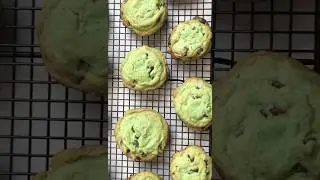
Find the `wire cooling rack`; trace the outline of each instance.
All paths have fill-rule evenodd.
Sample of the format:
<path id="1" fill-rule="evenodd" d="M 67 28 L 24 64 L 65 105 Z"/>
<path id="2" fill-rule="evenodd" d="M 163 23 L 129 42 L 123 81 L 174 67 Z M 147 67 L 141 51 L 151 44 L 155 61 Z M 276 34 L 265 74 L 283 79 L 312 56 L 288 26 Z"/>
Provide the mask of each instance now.
<path id="1" fill-rule="evenodd" d="M 4 4 L 4 17 L 1 24 L 0 45 L 0 180 L 29 180 L 32 174 L 47 169 L 52 155 L 63 148 L 76 147 L 87 144 L 94 144 L 109 143 L 109 168 L 111 179 L 126 179 L 130 174 L 145 170 L 151 170 L 158 173 L 165 179 L 169 179 L 169 165 L 171 154 L 189 144 L 197 144 L 203 146 L 208 153 L 210 146 L 208 132 L 200 133 L 187 128 L 179 121 L 172 106 L 171 96 L 173 88 L 177 87 L 186 77 L 197 76 L 202 77 L 209 81 L 218 78 L 230 69 L 238 56 L 257 50 L 274 50 L 294 57 L 300 60 L 309 67 L 319 70 L 320 26 L 320 0 L 267 0 L 253 3 L 242 0 L 238 3 L 234 3 L 230 0 L 220 0 L 216 2 L 212 0 L 169 0 L 169 17 L 167 25 L 159 32 L 152 36 L 145 38 L 139 38 L 133 33 L 122 26 L 119 16 L 120 0 L 109 0 L 110 26 L 110 32 L 108 52 L 110 67 L 108 97 L 100 98 L 78 92 L 64 87 L 49 77 L 43 65 L 34 34 L 36 19 L 43 4 L 43 0 L 2 0 Z M 213 45 L 212 53 L 202 60 L 185 64 L 176 63 L 166 52 L 166 57 L 170 65 L 170 79 L 166 85 L 159 90 L 144 94 L 134 92 L 124 88 L 119 78 L 119 64 L 128 51 L 142 44 L 147 44 L 161 49 L 164 54 L 167 50 L 167 38 L 171 28 L 180 22 L 191 18 L 196 15 L 201 16 L 208 20 L 214 29 L 215 39 Z M 112 130 L 118 117 L 122 116 L 125 110 L 136 107 L 146 107 L 155 109 L 164 115 L 170 127 L 171 133 L 171 141 L 163 154 L 153 163 L 137 163 L 127 159 L 116 146 Z M 215 64 L 211 63 L 210 56 L 214 58 Z"/>
<path id="2" fill-rule="evenodd" d="M 209 154 L 210 144 L 209 131 L 205 132 L 198 132 L 184 126 L 177 116 L 173 107 L 172 99 L 173 89 L 182 84 L 185 79 L 189 77 L 197 76 L 209 81 L 213 80 L 212 73 L 211 53 L 201 60 L 190 63 L 183 64 L 171 59 L 171 56 L 167 53 L 168 49 L 168 37 L 172 28 L 180 22 L 191 19 L 195 16 L 201 16 L 211 24 L 212 18 L 213 0 L 172 0 L 168 1 L 168 22 L 161 30 L 154 35 L 147 37 L 138 37 L 131 31 L 123 26 L 120 17 L 120 0 L 110 0 L 109 4 L 110 22 L 111 20 L 109 47 L 109 61 L 112 62 L 110 71 L 113 72 L 110 76 L 108 98 L 108 121 L 111 122 L 109 128 L 109 156 L 111 179 L 125 179 L 132 174 L 147 170 L 157 173 L 166 180 L 169 180 L 169 169 L 170 159 L 174 152 L 178 151 L 189 145 L 201 145 Z M 113 131 L 118 118 L 122 116 L 124 111 L 134 108 L 139 108 L 141 107 L 154 109 L 161 113 L 168 122 L 170 130 L 170 141 L 164 152 L 154 161 L 150 163 L 140 162 L 134 162 L 129 159 L 117 148 L 113 134 Z M 119 78 L 119 66 L 121 61 L 129 51 L 141 45 L 148 45 L 158 48 L 164 53 L 169 65 L 170 73 L 169 81 L 161 89 L 146 93 L 139 93 L 125 88 Z"/>

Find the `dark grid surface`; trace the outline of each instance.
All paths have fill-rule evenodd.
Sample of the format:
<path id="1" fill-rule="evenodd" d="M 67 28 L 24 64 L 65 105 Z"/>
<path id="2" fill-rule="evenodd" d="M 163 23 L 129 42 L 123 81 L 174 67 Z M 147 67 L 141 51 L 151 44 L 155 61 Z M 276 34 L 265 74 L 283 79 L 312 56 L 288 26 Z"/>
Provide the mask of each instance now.
<path id="1" fill-rule="evenodd" d="M 107 124 L 105 118 L 105 102 L 103 98 L 88 95 L 66 88 L 59 84 L 49 77 L 43 65 L 38 45 L 35 39 L 35 26 L 40 9 L 43 5 L 43 0 L 3 0 L 4 6 L 4 17 L 1 25 L 0 52 L 0 138 L 0 180 L 29 180 L 34 173 L 48 169 L 49 162 L 53 154 L 63 149 L 73 147 L 79 147 L 86 144 L 107 144 Z"/>

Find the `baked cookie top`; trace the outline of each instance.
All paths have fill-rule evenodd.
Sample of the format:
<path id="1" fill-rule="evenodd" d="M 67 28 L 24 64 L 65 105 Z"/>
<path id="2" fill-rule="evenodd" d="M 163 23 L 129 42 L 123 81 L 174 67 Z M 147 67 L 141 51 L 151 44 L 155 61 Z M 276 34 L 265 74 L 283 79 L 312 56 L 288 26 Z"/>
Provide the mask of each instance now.
<path id="1" fill-rule="evenodd" d="M 147 36 L 152 34 L 158 31 L 163 25 L 167 19 L 167 5 L 165 0 L 125 0 L 121 5 L 121 17 L 124 25 L 132 30 L 136 33 L 141 36 Z"/>
<path id="2" fill-rule="evenodd" d="M 188 126 L 193 128 L 202 129 L 207 129 L 212 123 L 212 115 L 213 111 L 212 102 L 212 85 L 203 80 L 199 78 L 189 78 L 181 85 L 175 89 L 173 97 L 174 105 L 177 113 L 181 120 Z"/>
<path id="3" fill-rule="evenodd" d="M 215 106 L 214 110 L 215 120 L 213 127 L 213 155 L 215 158 L 215 162 L 220 173 L 225 179 L 242 180 L 254 180 L 258 179 L 273 180 L 287 180 L 300 179 L 317 180 L 320 176 L 320 155 L 319 151 L 320 125 L 320 112 L 316 110 L 320 108 L 320 77 L 297 61 L 276 53 L 260 52 L 256 52 L 238 60 L 238 64 L 234 66 L 233 70 L 215 84 L 214 102 Z"/>
<path id="4" fill-rule="evenodd" d="M 159 49 L 154 48 L 144 45 L 146 46 L 139 47 L 129 52 L 121 64 L 120 68 L 121 78 L 125 86 L 131 89 L 139 91 L 148 91 L 157 89 L 161 87 L 166 81 L 168 77 L 168 67 L 167 62 L 164 56 Z"/>
<path id="5" fill-rule="evenodd" d="M 210 156 L 206 154 L 206 153 L 201 147 L 197 146 L 189 146 L 183 150 L 179 152 L 176 152 L 173 156 L 170 167 L 170 174 L 173 180 L 211 180 L 212 176 L 212 160 Z"/>
<path id="6" fill-rule="evenodd" d="M 43 60 L 50 74 L 61 83 L 68 87 L 71 87 L 86 92 L 92 92 L 104 94 L 107 90 L 106 82 L 107 70 L 107 50 L 108 29 L 106 3 L 104 0 L 46 0 L 37 27 L 37 35 L 43 57 Z"/>
<path id="7" fill-rule="evenodd" d="M 193 19 L 183 22 L 179 24 L 175 27 L 171 33 L 169 40 L 169 51 L 173 57 L 178 60 L 186 61 L 191 60 L 195 60 L 200 58 L 207 54 L 211 46 L 212 37 L 213 37 L 211 29 L 207 21 L 199 17 L 194 17 Z"/>
<path id="8" fill-rule="evenodd" d="M 120 118 L 116 126 L 115 131 L 115 135 L 117 144 L 124 153 L 129 157 L 134 160 L 141 161 L 149 161 L 154 159 L 159 154 L 163 151 L 168 141 L 168 126 L 165 120 L 161 114 L 153 110 L 149 109 L 133 109 L 125 112 L 124 117 Z"/>
<path id="9" fill-rule="evenodd" d="M 50 169 L 46 172 L 40 173 L 33 177 L 33 180 L 89 180 L 93 179 L 98 180 L 104 180 L 108 179 L 107 166 L 107 148 L 104 146 L 85 146 L 78 149 L 70 149 L 64 150 L 56 154 L 51 161 L 51 165 Z"/>
<path id="10" fill-rule="evenodd" d="M 152 172 L 141 172 L 139 173 L 138 173 L 134 175 L 133 175 L 128 179 L 131 180 L 161 180 L 161 178 L 159 177 L 160 176 Z"/>

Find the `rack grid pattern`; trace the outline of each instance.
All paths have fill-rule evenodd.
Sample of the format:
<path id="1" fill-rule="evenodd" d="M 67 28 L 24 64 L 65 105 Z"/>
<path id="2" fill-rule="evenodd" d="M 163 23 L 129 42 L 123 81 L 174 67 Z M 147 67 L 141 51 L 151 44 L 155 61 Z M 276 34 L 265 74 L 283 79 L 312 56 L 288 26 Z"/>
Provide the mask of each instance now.
<path id="1" fill-rule="evenodd" d="M 138 37 L 122 25 L 119 15 L 120 0 L 109 0 L 109 43 L 108 52 L 110 73 L 108 79 L 109 90 L 107 97 L 97 97 L 68 89 L 58 83 L 47 74 L 42 62 L 39 48 L 35 39 L 35 26 L 37 17 L 43 4 L 43 0 L 2 0 L 4 7 L 3 20 L 0 26 L 0 153 L 0 180 L 29 180 L 33 174 L 47 169 L 51 158 L 54 153 L 64 148 L 77 147 L 87 144 L 109 144 L 109 170 L 111 179 L 126 179 L 130 174 L 145 170 L 151 170 L 158 173 L 165 179 L 169 179 L 169 166 L 171 154 L 189 144 L 197 144 L 203 146 L 210 153 L 210 132 L 201 133 L 185 127 L 177 117 L 172 106 L 172 90 L 189 77 L 198 76 L 212 82 L 228 71 L 236 61 L 237 57 L 256 50 L 272 50 L 286 54 L 298 59 L 311 68 L 320 71 L 319 57 L 320 53 L 320 0 L 263 0 L 252 2 L 241 0 L 237 3 L 227 0 L 196 0 L 169 0 L 169 17 L 167 25 L 159 32 L 152 36 L 145 38 Z M 153 163 L 133 162 L 125 157 L 116 146 L 113 135 L 113 129 L 118 117 L 121 117 L 125 110 L 137 107 L 153 108 L 163 114 L 170 126 L 171 140 L 164 153 Z M 147 44 L 161 49 L 165 53 L 169 63 L 171 72 L 169 81 L 163 88 L 149 93 L 137 93 L 124 88 L 119 77 L 119 64 L 129 50 L 143 44 Z M 180 22 L 191 18 L 196 15 L 202 16 L 212 25 L 215 37 L 211 53 L 202 60 L 184 64 L 174 61 L 167 53 L 167 39 L 172 27 Z"/>
<path id="2" fill-rule="evenodd" d="M 198 132 L 184 126 L 177 116 L 173 107 L 172 98 L 173 90 L 187 78 L 196 76 L 201 77 L 208 81 L 212 80 L 211 75 L 212 69 L 211 53 L 201 60 L 183 64 L 171 59 L 171 56 L 167 53 L 168 37 L 173 27 L 180 22 L 193 18 L 195 16 L 199 16 L 207 20 L 211 25 L 212 19 L 212 12 L 213 4 L 212 0 L 202 0 L 196 1 L 188 0 L 184 1 L 180 0 L 168 1 L 168 22 L 160 31 L 149 37 L 138 37 L 131 31 L 123 26 L 120 17 L 120 5 L 119 0 L 111 0 L 109 3 L 110 22 L 111 20 L 109 47 L 109 60 L 112 64 L 110 71 L 112 72 L 109 77 L 108 108 L 108 122 L 113 122 L 109 124 L 109 153 L 110 171 L 112 179 L 125 179 L 132 174 L 147 170 L 157 173 L 166 180 L 169 180 L 169 169 L 170 159 L 174 152 L 181 150 L 188 145 L 200 145 L 209 153 L 210 144 L 209 141 L 209 131 L 203 132 Z M 148 108 L 156 110 L 162 114 L 168 122 L 170 130 L 170 140 L 166 149 L 155 161 L 146 163 L 144 162 L 134 162 L 126 157 L 117 147 L 115 141 L 113 131 L 118 118 L 122 116 L 125 111 L 134 108 Z M 141 45 L 147 45 L 158 48 L 163 52 L 168 61 L 170 72 L 169 80 L 166 85 L 158 90 L 146 93 L 135 92 L 124 87 L 119 76 L 119 66 L 122 60 L 129 51 Z"/>

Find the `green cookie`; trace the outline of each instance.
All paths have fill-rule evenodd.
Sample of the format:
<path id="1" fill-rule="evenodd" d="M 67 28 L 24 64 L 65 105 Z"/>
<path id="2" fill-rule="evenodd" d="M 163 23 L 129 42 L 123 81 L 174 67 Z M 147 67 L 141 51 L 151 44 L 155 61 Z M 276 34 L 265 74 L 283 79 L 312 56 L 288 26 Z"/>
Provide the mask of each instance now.
<path id="1" fill-rule="evenodd" d="M 194 128 L 202 130 L 205 130 L 212 125 L 212 114 L 213 110 L 212 105 L 212 85 L 201 79 L 197 78 L 190 78 L 185 81 L 182 85 L 175 89 L 173 97 L 173 100 L 176 111 L 181 120 L 188 126 Z"/>
<path id="2" fill-rule="evenodd" d="M 255 180 L 259 179 L 268 180 L 319 180 L 320 174 L 320 110 L 320 98 L 319 94 L 320 90 L 320 76 L 305 67 L 297 61 L 276 53 L 260 52 L 255 52 L 239 60 L 231 72 L 217 82 L 215 86 L 214 103 L 215 107 L 214 111 L 215 119 L 213 126 L 213 155 L 215 159 L 216 166 L 222 177 L 226 180 Z"/>
<path id="3" fill-rule="evenodd" d="M 207 54 L 210 49 L 212 43 L 212 39 L 213 35 L 210 27 L 206 20 L 199 17 L 196 17 L 191 20 L 186 21 L 179 24 L 175 27 L 171 33 L 169 40 L 169 51 L 174 59 L 183 61 L 196 60 L 201 58 Z"/>
<path id="4" fill-rule="evenodd" d="M 139 173 L 134 175 L 129 178 L 129 180 L 161 180 L 161 178 L 156 174 L 152 172 L 141 172 Z"/>
<path id="5" fill-rule="evenodd" d="M 148 91 L 157 89 L 161 87 L 166 81 L 168 77 L 168 67 L 167 62 L 164 56 L 161 51 L 155 48 L 152 48 L 148 46 L 142 46 L 131 51 L 125 58 L 121 64 L 120 69 L 121 78 L 125 86 L 131 89 L 139 91 Z"/>
<path id="6" fill-rule="evenodd" d="M 124 153 L 130 158 L 134 160 L 141 161 L 150 161 L 157 157 L 164 149 L 167 144 L 168 140 L 168 126 L 165 120 L 162 115 L 155 111 L 150 109 L 135 109 L 126 111 L 123 117 L 119 119 L 115 129 L 115 135 L 117 144 Z"/>
<path id="7" fill-rule="evenodd" d="M 44 62 L 51 75 L 61 83 L 68 87 L 71 87 L 86 92 L 91 92 L 103 94 L 107 92 L 107 52 L 108 30 L 108 24 L 107 5 L 105 0 L 46 0 L 37 27 L 37 34 Z"/>
<path id="8" fill-rule="evenodd" d="M 161 27 L 163 26 L 167 19 L 167 5 L 165 0 L 125 0 L 121 5 L 120 16 L 123 21 L 123 24 L 127 27 L 132 30 L 137 34 L 141 36 L 148 36 L 160 30 Z"/>
<path id="9" fill-rule="evenodd" d="M 181 151 L 174 154 L 170 165 L 170 174 L 173 180 L 212 180 L 212 160 L 210 156 L 206 154 L 204 150 L 201 147 L 197 146 L 188 146 L 188 147 Z"/>
<path id="10" fill-rule="evenodd" d="M 91 179 L 98 180 L 108 180 L 107 165 L 107 148 L 103 146 L 88 146 L 86 147 L 82 147 L 78 149 L 68 149 L 61 152 L 57 154 L 53 157 L 50 169 L 46 172 L 40 173 L 33 177 L 33 180 L 93 180 Z"/>

